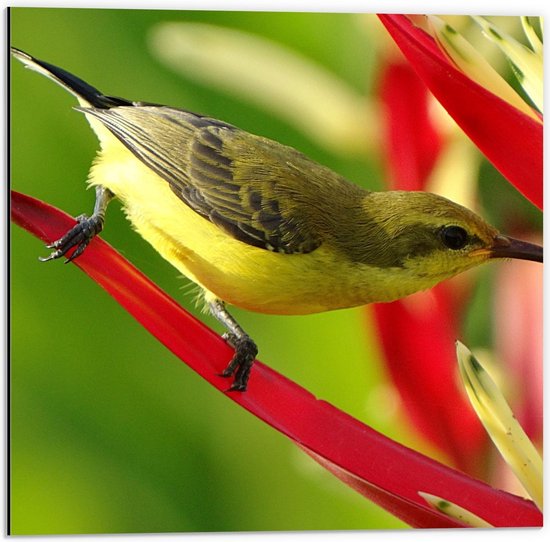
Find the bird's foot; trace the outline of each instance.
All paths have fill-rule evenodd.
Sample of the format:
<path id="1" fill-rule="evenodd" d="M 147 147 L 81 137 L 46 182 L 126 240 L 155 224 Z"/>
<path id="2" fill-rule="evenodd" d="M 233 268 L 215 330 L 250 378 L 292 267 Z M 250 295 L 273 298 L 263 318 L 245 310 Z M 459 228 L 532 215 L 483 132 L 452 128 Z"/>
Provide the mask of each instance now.
<path id="1" fill-rule="evenodd" d="M 71 248 L 76 247 L 76 249 L 65 262 L 66 264 L 81 255 L 95 235 L 102 231 L 104 220 L 102 216 L 94 215 L 90 217 L 85 215 L 81 215 L 75 219 L 79 222 L 64 235 L 64 236 L 50 244 L 46 245 L 47 248 L 55 249 L 48 257 L 39 257 L 40 261 L 44 262 L 60 258 L 66 254 Z"/>
<path id="2" fill-rule="evenodd" d="M 228 391 L 246 391 L 251 369 L 258 352 L 258 348 L 252 339 L 247 334 L 239 337 L 229 332 L 223 335 L 224 340 L 235 349 L 235 354 L 226 368 L 220 375 L 227 378 L 235 375 L 234 380 Z"/>

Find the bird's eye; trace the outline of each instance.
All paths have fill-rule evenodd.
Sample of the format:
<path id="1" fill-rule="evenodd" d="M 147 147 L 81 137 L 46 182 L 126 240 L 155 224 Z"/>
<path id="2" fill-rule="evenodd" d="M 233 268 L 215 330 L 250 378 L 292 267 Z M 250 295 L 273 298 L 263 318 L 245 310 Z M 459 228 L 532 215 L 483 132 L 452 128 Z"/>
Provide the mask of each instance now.
<path id="1" fill-rule="evenodd" d="M 445 246 L 453 250 L 458 250 L 463 248 L 467 244 L 468 238 L 468 234 L 462 227 L 458 226 L 444 226 L 440 232 L 441 238 Z"/>

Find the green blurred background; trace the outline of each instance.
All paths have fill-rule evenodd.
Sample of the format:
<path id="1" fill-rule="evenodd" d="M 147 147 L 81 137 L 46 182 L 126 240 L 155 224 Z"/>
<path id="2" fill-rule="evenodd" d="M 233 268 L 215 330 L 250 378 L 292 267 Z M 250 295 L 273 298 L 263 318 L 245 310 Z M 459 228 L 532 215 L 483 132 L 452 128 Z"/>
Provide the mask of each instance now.
<path id="1" fill-rule="evenodd" d="M 11 234 L 11 521 L 12 534 L 348 529 L 401 528 L 403 524 L 349 489 L 301 453 L 292 443 L 210 387 L 155 340 L 91 280 L 73 266 L 55 262 L 41 265 L 36 257 L 49 253 L 39 241 L 14 225 Z M 357 17 L 347 14 L 210 12 L 15 8 L 10 11 L 11 44 L 72 72 L 109 94 L 178 106 L 223 119 L 248 130 L 292 145 L 351 179 L 375 189 L 381 185 L 365 181 L 382 177 L 377 163 L 331 155 L 279 119 L 250 104 L 181 77 L 159 63 L 147 48 L 147 35 L 154 24 L 164 21 L 203 21 L 243 29 L 287 45 L 318 62 L 363 93 L 372 89 L 374 69 L 369 38 Z M 307 317 L 277 317 L 257 315 L 234 309 L 233 313 L 258 343 L 262 360 L 317 395 L 386 433 L 405 439 L 393 426 L 384 401 L 384 376 L 365 310 L 348 310 Z M 55 205 L 75 216 L 92 210 L 94 193 L 85 190 L 85 179 L 98 142 L 81 114 L 73 112 L 74 98 L 46 79 L 11 63 L 11 187 Z M 131 229 L 116 202 L 110 207 L 103 237 L 186 308 L 198 314 L 183 278 Z M 209 316 L 200 317 L 221 331 Z"/>

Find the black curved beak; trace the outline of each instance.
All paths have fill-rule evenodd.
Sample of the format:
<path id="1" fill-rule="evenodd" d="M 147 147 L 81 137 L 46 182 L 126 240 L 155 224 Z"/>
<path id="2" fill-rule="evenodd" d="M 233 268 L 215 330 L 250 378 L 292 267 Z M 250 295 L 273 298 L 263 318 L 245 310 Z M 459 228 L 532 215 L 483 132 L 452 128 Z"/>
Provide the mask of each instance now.
<path id="1" fill-rule="evenodd" d="M 500 234 L 495 237 L 493 246 L 489 250 L 489 258 L 508 258 L 528 260 L 543 263 L 543 247 L 539 246 L 535 244 L 519 240 Z"/>

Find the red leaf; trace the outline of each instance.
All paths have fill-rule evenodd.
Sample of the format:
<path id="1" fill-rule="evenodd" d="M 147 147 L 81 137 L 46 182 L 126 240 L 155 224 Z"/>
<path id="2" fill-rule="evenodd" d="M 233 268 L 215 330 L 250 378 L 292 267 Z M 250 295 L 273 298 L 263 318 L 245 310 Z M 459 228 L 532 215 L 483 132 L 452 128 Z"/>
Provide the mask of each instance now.
<path id="1" fill-rule="evenodd" d="M 533 503 L 500 491 L 440 464 L 394 442 L 323 401 L 317 399 L 306 390 L 257 361 L 247 391 L 227 393 L 228 397 L 329 464 L 350 474 L 349 484 L 409 523 L 423 527 L 456 527 L 457 522 L 428 507 L 417 492 L 424 491 L 452 501 L 472 511 L 496 526 L 538 526 L 542 524 L 542 516 Z M 217 376 L 227 363 L 233 351 L 218 336 L 190 315 L 101 239 L 94 238 L 83 255 L 73 262 L 92 277 L 161 342 L 221 392 L 228 387 L 227 380 Z M 12 191 L 12 220 L 46 242 L 56 239 L 74 225 L 74 220 L 55 208 L 27 196 Z"/>
<path id="2" fill-rule="evenodd" d="M 384 109 L 385 144 L 384 146 L 389 174 L 389 190 L 423 190 L 425 182 L 438 158 L 442 143 L 440 135 L 431 120 L 429 112 L 428 89 L 409 64 L 404 60 L 389 62 L 384 65 L 379 92 Z"/>
<path id="3" fill-rule="evenodd" d="M 543 126 L 470 79 L 449 62 L 432 38 L 422 30 L 414 26 L 405 15 L 380 15 L 380 19 L 394 40 L 431 91 L 457 123 L 502 174 L 526 197 L 541 209 L 543 205 Z"/>

